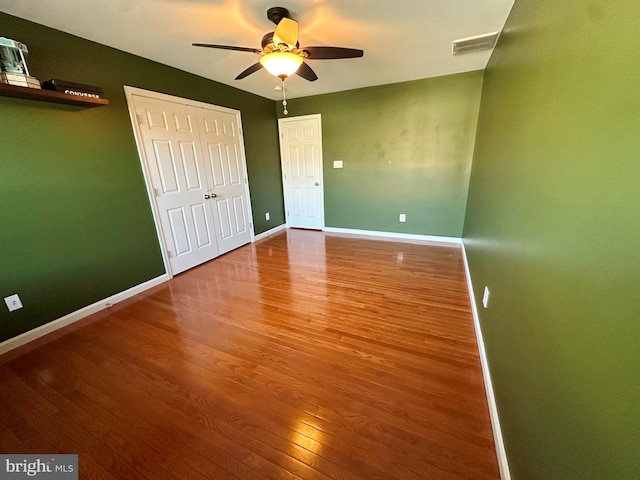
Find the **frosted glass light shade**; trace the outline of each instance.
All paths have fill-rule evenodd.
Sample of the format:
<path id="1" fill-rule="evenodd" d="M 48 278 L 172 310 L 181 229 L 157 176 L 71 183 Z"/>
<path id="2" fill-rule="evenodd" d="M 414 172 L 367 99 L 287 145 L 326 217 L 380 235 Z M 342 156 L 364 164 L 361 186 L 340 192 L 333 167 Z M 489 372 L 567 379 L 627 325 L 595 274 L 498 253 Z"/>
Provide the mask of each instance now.
<path id="1" fill-rule="evenodd" d="M 268 72 L 277 77 L 287 77 L 295 73 L 302 63 L 304 59 L 300 56 L 290 52 L 274 52 L 263 55 L 260 59 L 260 63 Z"/>

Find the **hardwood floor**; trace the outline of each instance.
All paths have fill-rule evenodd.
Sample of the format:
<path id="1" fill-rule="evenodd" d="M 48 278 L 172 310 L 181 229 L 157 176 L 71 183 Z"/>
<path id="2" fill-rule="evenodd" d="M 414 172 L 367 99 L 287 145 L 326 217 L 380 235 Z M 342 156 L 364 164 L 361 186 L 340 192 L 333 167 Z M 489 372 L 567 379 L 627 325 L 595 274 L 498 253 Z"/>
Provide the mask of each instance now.
<path id="1" fill-rule="evenodd" d="M 460 248 L 349 238 L 309 231 L 291 230 L 234 251 L 179 276 L 164 284 L 0 358 L 0 451 L 6 453 L 80 453 L 80 479 L 303 479 L 324 480 L 499 479 L 499 475 L 461 257 Z"/>

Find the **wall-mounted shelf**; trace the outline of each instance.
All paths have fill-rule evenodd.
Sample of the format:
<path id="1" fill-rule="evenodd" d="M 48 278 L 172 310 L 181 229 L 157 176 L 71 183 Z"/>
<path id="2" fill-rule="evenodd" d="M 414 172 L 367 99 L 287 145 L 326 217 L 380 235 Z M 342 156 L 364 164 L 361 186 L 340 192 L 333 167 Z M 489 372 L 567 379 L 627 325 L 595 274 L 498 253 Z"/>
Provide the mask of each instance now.
<path id="1" fill-rule="evenodd" d="M 0 96 L 18 98 L 55 103 L 86 107 L 94 107 L 108 105 L 109 101 L 103 98 L 98 98 L 82 97 L 49 90 L 30 88 L 4 84 L 0 83 Z"/>

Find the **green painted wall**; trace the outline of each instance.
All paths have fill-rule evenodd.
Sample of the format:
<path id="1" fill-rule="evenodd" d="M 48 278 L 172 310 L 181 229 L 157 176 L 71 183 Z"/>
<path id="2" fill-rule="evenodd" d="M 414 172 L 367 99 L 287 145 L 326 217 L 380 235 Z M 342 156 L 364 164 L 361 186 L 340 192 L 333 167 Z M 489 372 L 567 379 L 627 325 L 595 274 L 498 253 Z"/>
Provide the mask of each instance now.
<path id="1" fill-rule="evenodd" d="M 640 51 L 639 46 L 640 4 L 635 0 L 606 1 L 556 0 L 517 1 L 486 73 L 464 233 L 476 298 L 481 299 L 484 284 L 491 289 L 490 306 L 479 313 L 513 479 L 640 479 Z"/>
<path id="2" fill-rule="evenodd" d="M 16 335 L 162 274 L 164 270 L 122 86 L 129 85 L 233 108 L 241 111 L 245 133 L 246 152 L 256 234 L 284 223 L 277 126 L 272 101 L 153 62 L 20 19 L 0 13 L 0 35 L 22 41 L 30 48 L 29 64 L 32 74 L 42 81 L 53 77 L 102 86 L 111 105 L 90 109 L 0 97 L 0 290 L 0 298 L 18 292 L 26 308 L 10 314 L 3 303 L 0 309 L 0 341 Z M 263 211 L 271 211 L 271 222 L 265 223 Z"/>
<path id="3" fill-rule="evenodd" d="M 325 200 L 325 221 L 327 226 L 356 229 L 460 237 L 462 232 L 468 185 L 482 84 L 482 71 L 288 100 L 290 116 L 321 113 L 322 117 Z M 333 160 L 344 160 L 344 169 L 332 169 Z M 398 223 L 399 212 L 407 215 L 407 223 Z M 276 112 L 282 117 L 282 105 L 277 101 Z"/>

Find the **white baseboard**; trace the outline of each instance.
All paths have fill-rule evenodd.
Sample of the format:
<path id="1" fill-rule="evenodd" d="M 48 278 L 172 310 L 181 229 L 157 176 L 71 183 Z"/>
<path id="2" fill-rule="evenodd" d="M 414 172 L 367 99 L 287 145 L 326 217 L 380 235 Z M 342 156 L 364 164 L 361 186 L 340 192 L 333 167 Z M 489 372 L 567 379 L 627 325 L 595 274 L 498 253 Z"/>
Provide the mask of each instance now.
<path id="1" fill-rule="evenodd" d="M 511 480 L 510 472 L 500 424 L 499 417 L 492 384 L 479 318 L 475 300 L 475 297 L 464 243 L 462 243 L 462 250 L 466 276 L 468 287 L 475 330 L 483 375 L 490 416 L 498 461 L 501 478 L 503 480 Z"/>
<path id="2" fill-rule="evenodd" d="M 441 243 L 447 243 L 459 245 L 462 243 L 461 238 L 455 237 L 433 236 L 428 235 L 410 234 L 391 232 L 375 231 L 352 229 L 329 227 L 324 227 L 323 231 L 327 233 L 332 233 L 378 237 L 404 241 L 432 243 L 434 242 Z"/>
<path id="3" fill-rule="evenodd" d="M 167 273 L 160 276 L 99 301 L 38 327 L 0 343 L 0 355 L 6 353 L 27 343 L 37 339 L 73 323 L 106 308 L 147 290 L 169 280 Z"/>
<path id="4" fill-rule="evenodd" d="M 254 241 L 257 241 L 265 238 L 280 232 L 286 230 L 287 226 L 286 224 L 282 224 L 282 225 L 275 227 L 260 234 L 256 235 Z"/>

